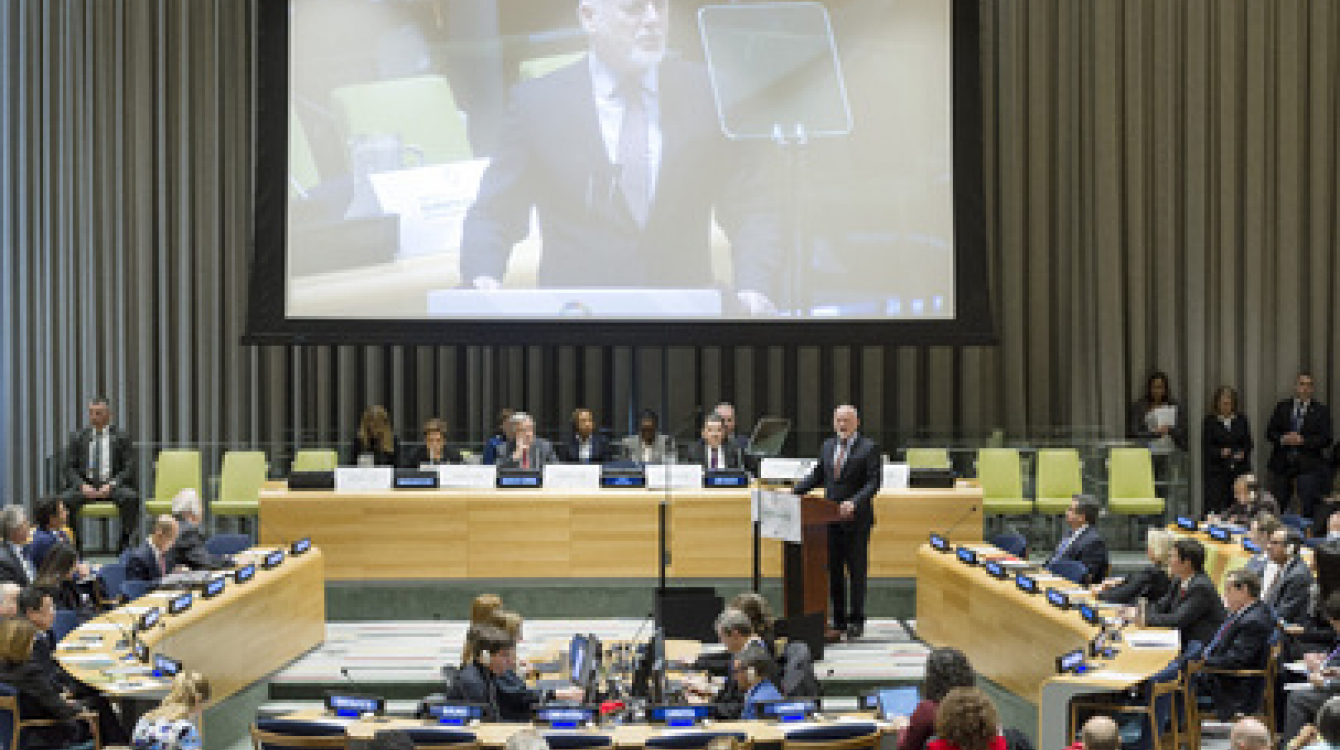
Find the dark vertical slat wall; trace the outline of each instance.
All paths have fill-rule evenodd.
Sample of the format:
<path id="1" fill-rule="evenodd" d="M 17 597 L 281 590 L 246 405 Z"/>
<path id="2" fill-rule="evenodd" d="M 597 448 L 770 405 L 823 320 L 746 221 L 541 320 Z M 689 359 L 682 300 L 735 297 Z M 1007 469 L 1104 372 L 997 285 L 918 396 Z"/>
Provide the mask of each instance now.
<path id="1" fill-rule="evenodd" d="M 1197 422 L 1213 386 L 1236 383 L 1257 426 L 1301 366 L 1315 370 L 1324 396 L 1340 396 L 1334 304 L 1340 280 L 1340 10 L 1332 0 L 1269 0 L 1244 4 L 1203 0 L 984 0 L 981 4 L 987 261 L 1001 345 L 989 348 L 851 346 L 837 335 L 808 347 L 702 346 L 428 347 L 345 346 L 242 347 L 253 193 L 254 0 L 10 0 L 0 5 L 0 327 L 0 489 L 6 499 L 28 500 L 44 488 L 44 460 L 82 418 L 88 396 L 110 396 L 121 420 L 142 442 L 289 446 L 348 436 L 365 404 L 385 403 L 407 437 L 430 415 L 447 416 L 460 439 L 482 440 L 502 405 L 527 408 L 549 429 L 565 424 L 573 406 L 592 405 L 603 423 L 622 432 L 643 406 L 661 411 L 666 429 L 680 429 L 720 399 L 734 400 L 745 425 L 761 414 L 788 414 L 803 435 L 795 450 L 811 452 L 835 402 L 855 400 L 874 434 L 969 433 L 1071 425 L 1121 434 L 1127 405 L 1153 367 L 1166 369 Z"/>

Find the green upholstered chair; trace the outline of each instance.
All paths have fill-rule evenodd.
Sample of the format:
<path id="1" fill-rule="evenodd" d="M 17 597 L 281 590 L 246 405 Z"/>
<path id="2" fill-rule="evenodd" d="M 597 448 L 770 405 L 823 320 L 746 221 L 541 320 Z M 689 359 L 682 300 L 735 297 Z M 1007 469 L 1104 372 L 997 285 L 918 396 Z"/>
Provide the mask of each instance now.
<path id="1" fill-rule="evenodd" d="M 1043 519 L 1049 534 L 1059 540 L 1060 518 L 1071 505 L 1074 495 L 1082 493 L 1083 487 L 1081 464 L 1078 451 L 1072 448 L 1039 450 L 1036 455 L 1035 494 L 1035 510 Z"/>
<path id="2" fill-rule="evenodd" d="M 195 489 L 203 498 L 204 492 L 200 452 L 193 450 L 165 450 L 159 452 L 155 465 L 154 491 L 151 498 L 145 504 L 146 520 L 151 526 L 153 517 L 171 513 L 172 499 L 183 489 Z"/>
<path id="3" fill-rule="evenodd" d="M 1114 447 L 1109 451 L 1108 466 L 1108 511 L 1113 514 L 1125 516 L 1130 520 L 1133 540 L 1137 518 L 1155 516 L 1162 522 L 1166 507 L 1165 501 L 1156 495 L 1151 455 L 1146 447 Z"/>
<path id="4" fill-rule="evenodd" d="M 983 512 L 985 516 L 1028 516 L 1031 524 L 1034 507 L 1033 502 L 1024 496 L 1020 456 L 1017 450 L 1008 448 L 983 448 L 978 451 L 976 463 L 978 480 L 983 493 Z"/>
<path id="5" fill-rule="evenodd" d="M 335 89 L 331 95 L 348 138 L 353 139 L 363 136 L 397 136 L 403 147 L 416 149 L 422 153 L 424 164 L 443 164 L 472 158 L 473 154 L 467 135 L 465 120 L 458 108 L 448 81 L 443 76 L 428 75 L 345 86 Z"/>
<path id="6" fill-rule="evenodd" d="M 259 493 L 268 475 L 268 464 L 264 451 L 228 451 L 223 457 L 218 494 L 210 506 L 216 529 L 219 517 L 258 517 Z"/>
<path id="7" fill-rule="evenodd" d="M 519 76 L 521 80 L 526 80 L 538 78 L 577 62 L 585 57 L 586 52 L 574 52 L 529 59 L 522 61 L 519 66 Z"/>
<path id="8" fill-rule="evenodd" d="M 338 465 L 338 453 L 334 450 L 301 450 L 296 452 L 290 468 L 290 472 L 303 471 L 333 471 Z"/>
<path id="9" fill-rule="evenodd" d="M 909 468 L 949 468 L 951 465 L 948 450 L 943 448 L 908 448 L 905 452 L 905 460 Z"/>

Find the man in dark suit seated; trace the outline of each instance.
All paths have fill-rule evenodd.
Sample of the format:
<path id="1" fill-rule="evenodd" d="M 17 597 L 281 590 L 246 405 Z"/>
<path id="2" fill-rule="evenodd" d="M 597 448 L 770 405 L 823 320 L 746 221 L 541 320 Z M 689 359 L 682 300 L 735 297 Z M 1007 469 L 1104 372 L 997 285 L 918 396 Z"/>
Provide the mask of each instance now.
<path id="1" fill-rule="evenodd" d="M 833 416 L 835 436 L 826 440 L 810 474 L 793 489 L 794 494 L 803 495 L 823 486 L 826 500 L 838 504 L 840 521 L 828 525 L 830 592 L 835 632 L 845 632 L 849 639 L 861 638 L 866 617 L 865 604 L 869 538 L 874 523 L 873 500 L 882 484 L 882 456 L 874 441 L 858 433 L 860 421 L 856 407 L 849 405 L 836 407 Z M 850 603 L 847 599 L 848 579 L 851 587 Z"/>
<path id="2" fill-rule="evenodd" d="M 1060 560 L 1070 560 L 1082 563 L 1087 571 L 1081 582 L 1086 585 L 1103 582 L 1109 567 L 1109 557 L 1105 542 L 1095 526 L 1102 507 L 1095 497 L 1087 495 L 1075 495 L 1065 517 L 1068 531 L 1049 560 L 1048 565 Z"/>
<path id="3" fill-rule="evenodd" d="M 1263 600 L 1272 610 L 1276 619 L 1288 623 L 1300 623 L 1305 619 L 1310 601 L 1311 589 L 1314 579 L 1310 568 L 1300 554 L 1303 543 L 1302 534 L 1289 526 L 1274 530 L 1266 548 L 1269 562 L 1262 576 L 1263 584 Z"/>
<path id="4" fill-rule="evenodd" d="M 117 505 L 121 529 L 118 549 L 123 550 L 129 547 L 134 530 L 139 526 L 140 498 L 134 486 L 134 455 L 132 442 L 127 433 L 111 425 L 112 413 L 108 400 L 94 397 L 88 404 L 89 426 L 73 433 L 66 448 L 65 459 L 65 491 L 63 497 L 72 516 L 72 525 L 77 525 L 80 511 L 84 505 L 97 502 L 110 502 Z M 77 536 L 76 543 L 82 545 L 82 539 Z"/>
<path id="5" fill-rule="evenodd" d="M 1314 381 L 1309 373 L 1300 373 L 1296 380 L 1294 398 L 1278 402 L 1267 425 L 1266 436 L 1273 448 L 1268 464 L 1270 492 L 1283 509 L 1288 507 L 1296 489 L 1303 517 L 1312 519 L 1318 502 L 1326 491 L 1331 476 L 1325 453 L 1333 441 L 1333 425 L 1327 406 L 1313 399 Z"/>
<path id="6" fill-rule="evenodd" d="M 168 562 L 168 555 L 177 539 L 179 528 L 175 519 L 170 516 L 159 516 L 156 520 L 150 536 L 145 542 L 131 552 L 126 561 L 126 580 L 156 582 L 171 571 Z"/>
<path id="7" fill-rule="evenodd" d="M 66 531 L 68 515 L 63 499 L 59 497 L 46 497 L 37 502 L 34 509 L 35 527 L 27 547 L 27 555 L 34 568 L 39 570 L 50 549 L 58 543 L 73 544 Z"/>
<path id="8" fill-rule="evenodd" d="M 182 567 L 194 570 L 219 570 L 231 567 L 232 563 L 226 556 L 213 554 L 206 548 L 207 538 L 200 526 L 202 519 L 201 499 L 195 489 L 187 488 L 178 493 L 172 501 L 172 511 L 178 525 L 178 534 L 166 557 L 166 568 L 170 571 Z"/>
<path id="9" fill-rule="evenodd" d="M 572 431 L 558 448 L 558 454 L 562 461 L 569 463 L 592 464 L 602 464 L 612 459 L 611 445 L 607 436 L 600 434 L 597 430 L 593 410 L 583 407 L 574 410 L 571 417 Z"/>
<path id="10" fill-rule="evenodd" d="M 1299 690 L 1290 690 L 1285 693 L 1284 724 L 1281 738 L 1286 741 L 1293 739 L 1303 727 L 1313 722 L 1323 704 L 1340 694 L 1340 640 L 1337 636 L 1340 632 L 1340 591 L 1333 591 L 1322 603 L 1321 616 L 1330 628 L 1330 636 L 1320 648 L 1310 647 L 1303 655 L 1303 661 L 1307 669 L 1307 679 L 1309 686 Z"/>
<path id="11" fill-rule="evenodd" d="M 464 460 L 460 452 L 446 444 L 447 423 L 443 419 L 434 417 L 427 420 L 423 427 L 423 444 L 403 451 L 400 461 L 401 468 L 417 469 L 423 466 L 433 466 L 447 464 L 462 464 Z"/>
<path id="12" fill-rule="evenodd" d="M 689 446 L 689 461 L 703 466 L 706 470 L 729 469 L 746 469 L 743 456 L 737 445 L 728 442 L 724 421 L 719 415 L 711 414 L 705 418 L 701 433 L 701 439 Z"/>
<path id="13" fill-rule="evenodd" d="M 0 510 L 0 578 L 0 582 L 12 582 L 24 587 L 30 585 L 36 580 L 37 570 L 29 559 L 25 548 L 31 532 L 31 527 L 26 509 L 20 504 L 11 504 Z"/>
<path id="14" fill-rule="evenodd" d="M 1270 609 L 1260 598 L 1261 580 L 1255 573 L 1239 569 L 1227 574 L 1223 599 L 1229 614 L 1201 653 L 1205 668 L 1219 670 L 1257 670 L 1263 668 L 1269 655 L 1271 637 L 1275 629 L 1275 622 Z M 1206 673 L 1197 688 L 1211 696 L 1219 721 L 1230 721 L 1235 715 L 1254 713 L 1262 693 L 1255 690 L 1261 684 L 1261 679 Z"/>
<path id="15" fill-rule="evenodd" d="M 543 237 L 537 280 L 539 287 L 598 287 L 706 289 L 716 287 L 711 254 L 712 219 L 715 215 L 731 243 L 734 293 L 726 303 L 749 315 L 773 315 L 784 241 L 774 183 L 762 166 L 761 145 L 734 143 L 722 134 L 707 70 L 700 65 L 665 59 L 669 0 L 635 3 L 618 0 L 580 0 L 579 13 L 591 53 L 574 64 L 517 86 L 494 153 L 464 224 L 460 255 L 461 283 L 477 289 L 498 289 L 514 246 L 529 233 L 533 209 Z"/>
<path id="16" fill-rule="evenodd" d="M 551 442 L 535 435 L 535 421 L 528 413 L 518 412 L 512 416 L 513 426 L 513 437 L 505 446 L 498 462 L 499 469 L 529 469 L 542 470 L 546 464 L 559 462 Z"/>

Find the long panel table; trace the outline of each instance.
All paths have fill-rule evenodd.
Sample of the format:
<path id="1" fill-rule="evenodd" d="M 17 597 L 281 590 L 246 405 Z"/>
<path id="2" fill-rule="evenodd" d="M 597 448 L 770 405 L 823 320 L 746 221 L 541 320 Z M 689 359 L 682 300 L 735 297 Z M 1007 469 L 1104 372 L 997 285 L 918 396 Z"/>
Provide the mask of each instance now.
<path id="1" fill-rule="evenodd" d="M 264 490 L 259 498 L 261 543 L 281 543 L 308 535 L 325 551 L 328 580 L 374 580 L 493 578 L 653 578 L 657 576 L 658 524 L 662 491 L 612 489 L 585 491 L 534 489 L 482 490 L 395 490 L 364 492 L 295 491 Z M 673 491 L 668 505 L 667 538 L 672 562 L 667 574 L 680 578 L 748 577 L 752 571 L 752 535 L 750 491 L 742 489 Z M 957 523 L 960 537 L 980 539 L 982 521 L 980 488 L 964 486 L 945 490 L 899 490 L 882 493 L 875 500 L 876 525 L 871 538 L 871 577 L 912 577 L 915 573 L 916 549 L 930 530 L 944 530 Z M 781 543 L 764 540 L 762 564 L 765 575 L 781 575 Z"/>
<path id="2" fill-rule="evenodd" d="M 1037 747 L 1065 747 L 1072 743 L 1068 712 L 1070 699 L 1087 694 L 1121 691 L 1144 681 L 1171 662 L 1177 651 L 1172 648 L 1136 648 L 1124 643 L 1113 660 L 1093 660 L 1094 670 L 1080 675 L 1057 676 L 1056 656 L 1087 645 L 1099 632 L 1099 628 L 1084 621 L 1077 610 L 1061 610 L 1049 604 L 1044 596 L 1022 593 L 1011 579 L 997 580 L 980 567 L 965 565 L 953 554 L 941 553 L 926 545 L 918 550 L 917 636 L 932 646 L 957 648 L 966 654 L 976 671 L 1007 690 L 1035 705 L 1039 711 Z M 1042 587 L 1074 591 L 1076 585 L 1044 573 L 1036 576 Z M 981 553 L 1000 553 L 994 547 L 966 544 Z M 1128 627 L 1127 635 L 1137 631 Z"/>
<path id="3" fill-rule="evenodd" d="M 167 615 L 167 600 L 179 592 L 152 592 L 118 609 L 96 617 L 68 634 L 57 647 L 56 658 L 74 678 L 114 698 L 146 698 L 162 691 L 148 679 L 106 674 L 105 659 L 121 663 L 128 649 L 115 647 L 144 608 L 159 607 L 163 610 L 162 624 L 138 637 L 154 653 L 161 653 L 181 662 L 185 669 L 200 672 L 211 682 L 211 705 L 223 701 L 321 644 L 325 636 L 325 582 L 323 553 L 315 547 L 299 557 L 288 556 L 280 566 L 270 570 L 261 569 L 259 559 L 268 549 L 256 549 L 238 555 L 239 560 L 258 562 L 254 579 L 242 584 L 228 583 L 224 591 L 212 599 L 202 599 L 197 592 L 192 608 L 178 615 Z M 104 663 L 90 661 L 90 657 L 104 657 Z"/>

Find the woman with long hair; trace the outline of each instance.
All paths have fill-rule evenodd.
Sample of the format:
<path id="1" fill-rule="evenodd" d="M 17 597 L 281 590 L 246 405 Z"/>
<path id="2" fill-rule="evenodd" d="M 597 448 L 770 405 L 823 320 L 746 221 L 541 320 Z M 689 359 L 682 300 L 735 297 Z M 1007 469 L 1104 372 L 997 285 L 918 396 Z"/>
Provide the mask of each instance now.
<path id="1" fill-rule="evenodd" d="M 50 547 L 32 585 L 47 592 L 52 598 L 56 608 L 62 610 L 72 610 L 78 612 L 81 621 L 94 614 L 97 608 L 90 591 L 76 581 L 79 565 L 77 554 L 72 546 L 62 541 Z"/>
<path id="2" fill-rule="evenodd" d="M 1148 377 L 1143 395 L 1131 405 L 1128 415 L 1128 437 L 1147 443 L 1151 443 L 1167 439 L 1184 451 L 1187 447 L 1185 417 L 1181 405 L 1173 398 L 1169 377 L 1165 372 L 1155 371 Z"/>
<path id="3" fill-rule="evenodd" d="M 361 417 L 353 444 L 350 464 L 365 464 L 369 457 L 374 466 L 396 466 L 399 453 L 398 443 L 388 411 L 381 405 L 373 405 L 366 408 Z"/>
<path id="4" fill-rule="evenodd" d="M 203 707 L 210 697 L 210 686 L 206 679 L 197 672 L 182 671 L 175 677 L 169 693 L 156 708 L 144 714 L 138 722 L 132 735 L 131 746 L 137 750 L 198 750 L 202 745 L 200 729 Z"/>
<path id="5" fill-rule="evenodd" d="M 955 648 L 936 648 L 928 655 L 925 666 L 925 675 L 922 686 L 922 698 L 912 713 L 899 728 L 898 750 L 921 750 L 935 733 L 937 712 L 940 704 L 951 690 L 962 687 L 971 687 L 975 685 L 975 673 L 965 654 Z"/>

